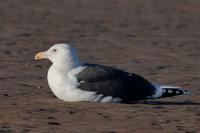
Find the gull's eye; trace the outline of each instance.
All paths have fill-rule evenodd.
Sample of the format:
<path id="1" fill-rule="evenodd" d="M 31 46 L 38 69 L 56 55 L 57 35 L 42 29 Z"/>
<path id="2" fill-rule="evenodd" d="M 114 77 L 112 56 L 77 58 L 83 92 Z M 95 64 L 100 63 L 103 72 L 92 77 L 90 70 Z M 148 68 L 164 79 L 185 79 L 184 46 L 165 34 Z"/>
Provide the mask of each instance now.
<path id="1" fill-rule="evenodd" d="M 57 50 L 58 49 L 53 49 L 54 54 Z"/>

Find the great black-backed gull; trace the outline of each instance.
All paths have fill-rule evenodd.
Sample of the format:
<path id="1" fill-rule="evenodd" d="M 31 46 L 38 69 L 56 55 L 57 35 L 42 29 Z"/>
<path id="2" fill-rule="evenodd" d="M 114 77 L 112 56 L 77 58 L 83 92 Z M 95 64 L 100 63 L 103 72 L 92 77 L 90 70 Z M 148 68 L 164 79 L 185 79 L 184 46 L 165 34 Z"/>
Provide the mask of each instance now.
<path id="1" fill-rule="evenodd" d="M 122 70 L 112 67 L 93 64 L 79 62 L 77 54 L 74 48 L 67 44 L 54 44 L 50 49 L 45 52 L 41 52 L 35 55 L 35 59 L 38 60 L 45 59 L 49 59 L 53 63 L 48 72 L 48 83 L 53 93 L 60 99 L 66 101 L 72 102 L 79 101 L 102 102 L 129 102 L 138 100 L 159 98 L 164 97 L 172 96 L 189 93 L 188 91 L 180 89 L 180 87 L 174 86 L 159 85 L 148 81 L 141 76 L 136 74 L 126 72 Z"/>

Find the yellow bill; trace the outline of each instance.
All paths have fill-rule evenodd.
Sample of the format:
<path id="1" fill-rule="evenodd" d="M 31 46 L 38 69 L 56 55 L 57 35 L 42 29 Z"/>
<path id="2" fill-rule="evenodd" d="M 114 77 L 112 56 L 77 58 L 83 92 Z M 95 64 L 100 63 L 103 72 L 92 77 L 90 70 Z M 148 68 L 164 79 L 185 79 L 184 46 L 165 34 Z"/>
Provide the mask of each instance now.
<path id="1" fill-rule="evenodd" d="M 44 52 L 40 52 L 35 55 L 35 60 L 47 59 L 48 58 L 48 54 L 47 54 Z"/>

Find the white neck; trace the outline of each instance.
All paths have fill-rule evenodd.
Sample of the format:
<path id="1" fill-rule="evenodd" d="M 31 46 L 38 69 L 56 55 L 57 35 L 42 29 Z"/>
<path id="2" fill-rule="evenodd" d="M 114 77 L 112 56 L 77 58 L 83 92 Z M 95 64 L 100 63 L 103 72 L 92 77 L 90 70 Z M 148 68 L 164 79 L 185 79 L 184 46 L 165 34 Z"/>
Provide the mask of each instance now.
<path id="1" fill-rule="evenodd" d="M 56 70 L 66 73 L 67 73 L 73 69 L 81 65 L 83 63 L 78 62 L 74 62 L 72 63 L 67 63 L 63 64 L 62 62 L 62 64 L 58 64 L 56 63 L 51 66 L 52 67 L 56 68 Z"/>

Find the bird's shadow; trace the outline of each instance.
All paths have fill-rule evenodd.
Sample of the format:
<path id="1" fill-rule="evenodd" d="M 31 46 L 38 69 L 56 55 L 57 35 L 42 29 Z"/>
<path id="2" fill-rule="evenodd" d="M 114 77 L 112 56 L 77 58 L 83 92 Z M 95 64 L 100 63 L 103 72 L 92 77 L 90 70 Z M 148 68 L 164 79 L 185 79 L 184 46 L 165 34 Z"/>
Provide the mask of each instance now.
<path id="1" fill-rule="evenodd" d="M 200 105 L 200 103 L 187 101 L 181 102 L 174 102 L 160 101 L 135 101 L 128 104 L 142 104 L 157 105 Z"/>

